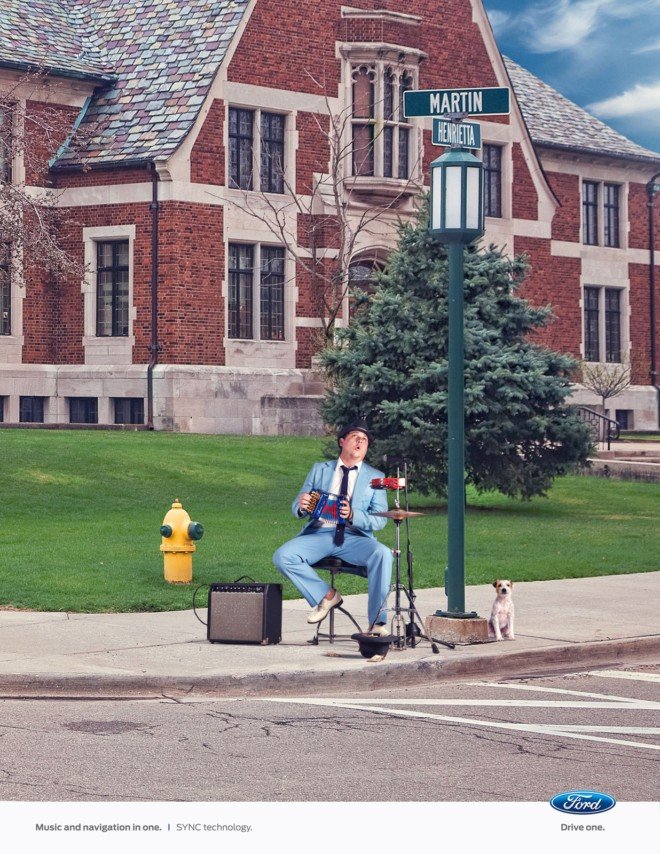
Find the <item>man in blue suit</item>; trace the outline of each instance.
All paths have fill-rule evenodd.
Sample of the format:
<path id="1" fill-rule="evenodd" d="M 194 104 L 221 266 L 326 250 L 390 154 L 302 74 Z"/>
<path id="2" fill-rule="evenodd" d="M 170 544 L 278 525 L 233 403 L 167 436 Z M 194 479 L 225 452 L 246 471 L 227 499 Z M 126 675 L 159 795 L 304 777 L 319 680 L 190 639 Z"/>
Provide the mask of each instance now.
<path id="1" fill-rule="evenodd" d="M 339 460 L 314 464 L 292 506 L 293 514 L 299 518 L 308 518 L 308 523 L 299 534 L 276 550 L 273 561 L 278 570 L 294 584 L 313 609 L 308 618 L 309 623 L 319 623 L 334 608 L 342 603 L 341 595 L 318 576 L 312 565 L 323 558 L 333 556 L 354 564 L 366 566 L 368 574 L 368 617 L 371 631 L 384 635 L 389 634 L 386 625 L 386 602 L 390 587 L 392 568 L 392 551 L 374 538 L 374 532 L 384 527 L 388 519 L 373 514 L 387 510 L 386 491 L 372 489 L 371 480 L 384 477 L 383 473 L 364 462 L 371 436 L 365 423 L 359 422 L 342 429 L 338 435 Z M 311 520 L 312 490 L 338 496 L 336 516 Z"/>

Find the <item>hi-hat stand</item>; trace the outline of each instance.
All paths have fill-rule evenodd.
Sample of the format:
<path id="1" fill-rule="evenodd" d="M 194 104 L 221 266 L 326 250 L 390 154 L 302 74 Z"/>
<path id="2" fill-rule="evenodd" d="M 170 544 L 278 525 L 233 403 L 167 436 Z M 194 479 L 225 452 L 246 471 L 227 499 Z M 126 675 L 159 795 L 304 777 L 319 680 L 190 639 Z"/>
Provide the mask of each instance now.
<path id="1" fill-rule="evenodd" d="M 400 486 L 401 480 L 397 466 L 397 478 L 393 479 L 397 483 L 394 499 L 394 509 L 375 513 L 374 515 L 392 519 L 395 525 L 395 547 L 393 551 L 395 562 L 394 607 L 385 610 L 394 612 L 391 621 L 391 634 L 395 639 L 392 644 L 393 649 L 403 650 L 408 646 L 414 648 L 422 639 L 430 642 L 433 653 L 439 654 L 438 643 L 451 649 L 455 649 L 455 644 L 426 635 L 423 621 L 415 605 L 415 596 L 413 582 L 413 569 L 412 552 L 410 544 L 410 518 L 423 515 L 422 513 L 409 511 L 408 490 L 407 461 L 403 459 L 403 484 L 405 500 L 405 510 L 400 505 Z M 407 584 L 403 584 L 401 572 L 401 525 L 405 518 L 406 525 L 406 542 Z M 407 607 L 402 604 L 402 594 L 407 598 Z M 389 488 L 388 477 L 384 481 L 385 488 Z"/>

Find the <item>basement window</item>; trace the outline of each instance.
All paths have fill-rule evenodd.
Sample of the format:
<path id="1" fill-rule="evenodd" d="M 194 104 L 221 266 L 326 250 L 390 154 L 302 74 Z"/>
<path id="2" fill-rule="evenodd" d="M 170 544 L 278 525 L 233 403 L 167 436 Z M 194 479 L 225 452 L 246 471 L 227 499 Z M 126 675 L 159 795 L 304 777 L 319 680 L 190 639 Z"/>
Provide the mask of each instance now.
<path id="1" fill-rule="evenodd" d="M 135 425 L 144 424 L 144 400 L 141 398 L 113 398 L 114 406 L 114 424 L 126 424 Z"/>
<path id="2" fill-rule="evenodd" d="M 98 399 L 90 397 L 71 397 L 69 400 L 69 423 L 98 424 Z"/>
<path id="3" fill-rule="evenodd" d="M 19 400 L 19 421 L 22 423 L 43 423 L 44 419 L 45 397 L 39 396 L 21 396 Z"/>

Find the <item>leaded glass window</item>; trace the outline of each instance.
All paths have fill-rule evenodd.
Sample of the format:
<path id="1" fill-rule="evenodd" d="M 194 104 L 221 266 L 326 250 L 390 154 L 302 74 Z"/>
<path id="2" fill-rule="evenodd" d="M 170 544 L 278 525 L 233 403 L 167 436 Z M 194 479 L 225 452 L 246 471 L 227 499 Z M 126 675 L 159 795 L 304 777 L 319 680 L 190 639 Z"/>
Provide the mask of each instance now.
<path id="1" fill-rule="evenodd" d="M 284 249 L 280 247 L 265 247 L 261 248 L 261 288 L 260 301 L 261 315 L 260 332 L 262 340 L 284 340 L 284 285 L 285 279 L 284 258 Z"/>
<path id="2" fill-rule="evenodd" d="M 129 335 L 129 240 L 119 240 L 117 241 L 101 241 L 97 243 L 97 319 L 96 328 L 98 337 L 120 337 Z"/>
<path id="3" fill-rule="evenodd" d="M 620 245 L 620 232 L 619 223 L 620 213 L 619 209 L 620 201 L 620 189 L 619 185 L 611 184 L 604 184 L 604 245 L 608 247 L 618 248 Z"/>
<path id="4" fill-rule="evenodd" d="M 261 169 L 261 192 L 276 193 L 284 193 L 284 149 L 285 115 L 261 112 L 261 147 L 260 151 Z"/>
<path id="5" fill-rule="evenodd" d="M 598 362 L 600 358 L 599 337 L 599 289 L 594 287 L 586 287 L 584 290 L 584 312 L 585 360 L 589 362 Z"/>
<path id="6" fill-rule="evenodd" d="M 398 66 L 377 63 L 352 66 L 352 171 L 354 176 L 379 177 L 406 179 L 410 177 L 411 163 L 411 126 L 403 115 L 403 92 L 414 88 L 414 80 L 411 72 Z"/>
<path id="7" fill-rule="evenodd" d="M 252 110 L 229 108 L 229 182 L 231 187 L 247 190 L 253 190 L 253 122 L 254 114 Z"/>
<path id="8" fill-rule="evenodd" d="M 583 181 L 583 198 L 582 202 L 583 218 L 583 243 L 587 245 L 598 245 L 598 191 L 599 187 L 598 183 L 589 181 Z"/>
<path id="9" fill-rule="evenodd" d="M 483 144 L 484 186 L 484 211 L 486 216 L 493 217 L 502 217 L 502 147 L 490 144 Z"/>
<path id="10" fill-rule="evenodd" d="M 253 287 L 254 265 L 254 249 L 252 245 L 238 244 L 229 244 L 229 252 L 228 333 L 230 338 L 245 339 L 253 339 Z"/>

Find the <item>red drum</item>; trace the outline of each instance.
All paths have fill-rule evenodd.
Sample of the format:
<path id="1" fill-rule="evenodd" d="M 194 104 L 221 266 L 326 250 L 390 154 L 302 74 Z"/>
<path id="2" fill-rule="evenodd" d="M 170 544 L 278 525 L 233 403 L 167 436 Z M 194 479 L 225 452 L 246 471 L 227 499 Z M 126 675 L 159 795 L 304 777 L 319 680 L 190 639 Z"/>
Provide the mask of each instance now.
<path id="1" fill-rule="evenodd" d="M 374 489 L 381 489 L 396 490 L 405 488 L 406 484 L 406 479 L 397 477 L 386 477 L 384 478 L 376 478 L 371 480 L 371 487 Z"/>

